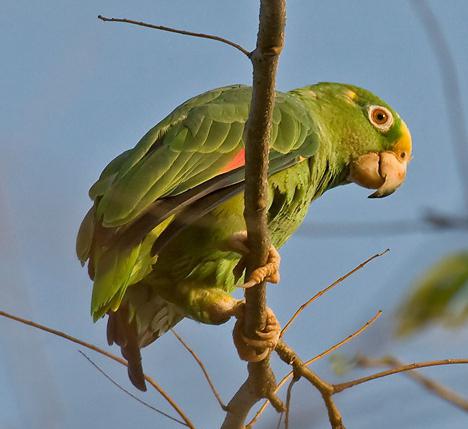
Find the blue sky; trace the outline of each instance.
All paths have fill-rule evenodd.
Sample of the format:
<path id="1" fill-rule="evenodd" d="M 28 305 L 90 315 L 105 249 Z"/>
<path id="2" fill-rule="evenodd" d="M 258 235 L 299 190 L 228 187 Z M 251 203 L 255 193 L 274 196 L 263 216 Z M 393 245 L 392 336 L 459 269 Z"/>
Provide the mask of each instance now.
<path id="1" fill-rule="evenodd" d="M 66 331 L 98 345 L 105 345 L 105 322 L 93 324 L 89 316 L 90 282 L 74 255 L 74 240 L 81 219 L 89 206 L 87 190 L 110 159 L 135 144 L 145 132 L 185 99 L 211 88 L 233 83 L 251 83 L 251 64 L 239 53 L 215 42 L 97 21 L 97 14 L 124 17 L 221 35 L 253 49 L 257 30 L 257 2 L 212 0 L 110 1 L 92 2 L 3 0 L 1 16 L 0 142 L 2 151 L 0 162 L 0 308 Z M 417 18 L 405 0 L 320 1 L 293 0 L 288 3 L 286 46 L 280 62 L 277 85 L 281 91 L 321 81 L 348 82 L 368 88 L 390 103 L 406 121 L 413 134 L 414 154 L 406 184 L 392 197 L 377 201 L 365 198 L 369 192 L 352 185 L 333 190 L 313 204 L 304 225 L 283 249 L 282 284 L 269 290 L 269 302 L 282 322 L 311 295 L 372 254 L 389 247 L 391 251 L 315 304 L 297 323 L 286 338 L 304 358 L 315 354 L 351 333 L 380 309 L 385 313 L 377 325 L 343 350 L 351 353 L 359 350 L 375 356 L 391 352 L 408 361 L 466 356 L 467 329 L 449 333 L 436 327 L 407 342 L 396 342 L 391 337 L 395 308 L 414 278 L 446 252 L 466 246 L 466 233 L 378 235 L 343 239 L 314 237 L 309 226 L 327 222 L 356 222 L 417 219 L 428 208 L 452 214 L 462 210 L 461 183 L 456 168 L 439 73 L 432 52 Z M 107 427 L 176 427 L 122 394 L 85 361 L 74 345 L 1 319 L 0 326 L 0 427 L 12 429 Z M 466 416 L 399 376 L 382 382 L 369 383 L 337 397 L 349 428 L 404 427 L 437 429 L 465 427 Z M 145 369 L 173 394 L 200 428 L 218 427 L 222 417 L 196 367 L 170 334 L 144 351 Z M 231 342 L 232 323 L 219 327 L 209 327 L 185 320 L 177 330 L 201 353 L 226 401 L 245 377 L 245 365 L 238 360 Z M 468 3 L 462 0 L 430 2 L 447 36 L 461 79 L 462 98 L 468 94 L 468 57 L 466 53 Z M 294 427 L 325 427 L 324 413 L 319 397 L 304 383 L 297 386 L 292 418 Z M 467 367 L 433 369 L 426 371 L 467 395 Z M 117 379 L 127 385 L 125 371 L 99 356 L 92 356 Z M 336 381 L 326 360 L 316 366 L 317 372 Z M 270 427 L 275 417 L 271 412 L 258 427 Z M 161 398 L 148 393 L 144 398 L 161 405 Z M 275 360 L 274 366 L 280 375 L 287 369 Z"/>

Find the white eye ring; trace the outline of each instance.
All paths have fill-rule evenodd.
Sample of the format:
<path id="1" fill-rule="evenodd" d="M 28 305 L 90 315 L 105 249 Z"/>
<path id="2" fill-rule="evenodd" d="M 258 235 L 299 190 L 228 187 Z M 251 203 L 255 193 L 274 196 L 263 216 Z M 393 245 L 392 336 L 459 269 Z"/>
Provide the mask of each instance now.
<path id="1" fill-rule="evenodd" d="M 392 126 L 394 121 L 392 113 L 385 107 L 376 105 L 373 105 L 368 107 L 368 116 L 369 120 L 373 126 L 382 132 L 387 132 Z"/>

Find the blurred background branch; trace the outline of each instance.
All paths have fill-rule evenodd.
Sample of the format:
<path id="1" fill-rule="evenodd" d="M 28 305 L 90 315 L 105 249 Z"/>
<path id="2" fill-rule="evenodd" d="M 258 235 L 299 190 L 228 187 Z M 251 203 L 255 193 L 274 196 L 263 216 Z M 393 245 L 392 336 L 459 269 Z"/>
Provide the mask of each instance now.
<path id="1" fill-rule="evenodd" d="M 301 227 L 301 233 L 305 235 L 309 235 L 315 238 L 331 238 L 335 237 L 346 238 L 354 238 L 358 236 L 387 236 L 417 234 L 427 234 L 459 231 L 463 233 L 468 233 L 468 217 L 461 215 L 449 215 L 427 211 L 420 219 L 408 220 L 381 221 L 377 222 L 349 223 L 310 223 L 306 224 Z"/>
<path id="2" fill-rule="evenodd" d="M 461 87 L 457 70 L 457 66 L 452 54 L 451 49 L 437 17 L 433 12 L 426 0 L 411 0 L 410 2 L 416 15 L 422 24 L 424 30 L 428 39 L 438 65 L 439 70 L 444 92 L 447 115 L 450 127 L 454 158 L 457 164 L 463 192 L 465 215 L 468 210 L 468 135 L 465 120 L 465 115 Z"/>

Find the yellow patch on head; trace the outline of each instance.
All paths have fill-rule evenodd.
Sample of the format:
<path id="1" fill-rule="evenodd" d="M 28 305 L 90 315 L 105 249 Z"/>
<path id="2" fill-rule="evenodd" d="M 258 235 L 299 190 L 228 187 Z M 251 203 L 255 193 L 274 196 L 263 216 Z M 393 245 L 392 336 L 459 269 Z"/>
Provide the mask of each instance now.
<path id="1" fill-rule="evenodd" d="M 355 92 L 350 89 L 346 89 L 343 93 L 345 100 L 352 104 L 355 104 L 355 100 L 359 97 L 358 96 Z"/>

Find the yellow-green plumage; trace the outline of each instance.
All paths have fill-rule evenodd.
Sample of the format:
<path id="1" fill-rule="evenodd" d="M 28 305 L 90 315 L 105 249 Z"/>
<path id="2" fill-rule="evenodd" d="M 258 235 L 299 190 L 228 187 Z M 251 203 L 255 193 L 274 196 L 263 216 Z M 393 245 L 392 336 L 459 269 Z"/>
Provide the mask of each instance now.
<path id="1" fill-rule="evenodd" d="M 251 91 L 249 87 L 237 85 L 214 90 L 198 96 L 183 104 L 146 134 L 135 148 L 124 153 L 111 162 L 90 190 L 94 205 L 82 223 L 77 242 L 77 253 L 83 263 L 89 260 L 89 272 L 94 281 L 91 311 L 95 320 L 109 313 L 108 340 L 121 345 L 124 356 L 140 365 L 138 348 L 147 345 L 185 316 L 207 323 L 219 323 L 225 321 L 213 319 L 212 307 L 227 298 L 241 279 L 236 279 L 233 270 L 241 255 L 222 249 L 222 243 L 234 233 L 245 229 L 243 214 L 243 192 L 242 133 L 248 113 Z M 273 244 L 278 248 L 289 238 L 305 217 L 310 202 L 328 189 L 347 182 L 350 161 L 367 152 L 389 150 L 401 136 L 400 119 L 384 102 L 365 90 L 353 86 L 337 84 L 319 84 L 286 93 L 277 93 L 271 136 L 269 192 L 269 227 Z M 393 112 L 394 124 L 388 132 L 382 133 L 369 123 L 367 109 L 375 103 L 384 106 Z M 132 380 L 139 388 L 143 387 L 134 374 Z"/>

